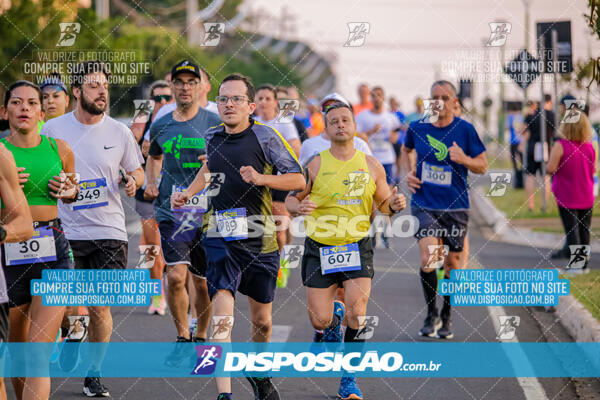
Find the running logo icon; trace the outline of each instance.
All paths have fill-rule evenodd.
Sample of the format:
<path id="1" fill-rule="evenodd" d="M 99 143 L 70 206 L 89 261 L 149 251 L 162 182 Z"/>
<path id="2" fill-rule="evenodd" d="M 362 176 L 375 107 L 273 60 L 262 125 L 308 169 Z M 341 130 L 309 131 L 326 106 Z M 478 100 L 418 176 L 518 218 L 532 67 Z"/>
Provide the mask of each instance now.
<path id="1" fill-rule="evenodd" d="M 199 213 L 185 211 L 183 212 L 175 212 L 174 214 L 176 221 L 177 228 L 171 236 L 170 240 L 175 241 L 191 241 L 195 233 L 195 229 L 201 225 L 201 221 L 203 214 Z M 200 214 L 200 218 L 196 215 Z M 200 219 L 199 223 L 196 219 Z"/>
<path id="2" fill-rule="evenodd" d="M 276 122 L 281 123 L 289 123 L 293 122 L 295 114 L 299 109 L 299 100 L 278 100 L 279 109 L 279 113 L 276 119 Z"/>
<path id="3" fill-rule="evenodd" d="M 511 31 L 512 27 L 511 23 L 505 22 L 491 22 L 489 24 L 491 32 L 489 40 L 486 43 L 486 47 L 499 47 L 504 46 L 507 40 L 508 35 Z"/>
<path id="4" fill-rule="evenodd" d="M 428 245 L 429 254 L 429 258 L 425 270 L 432 271 L 442 267 L 444 263 L 445 258 L 448 254 L 449 250 L 449 245 Z"/>
<path id="5" fill-rule="evenodd" d="M 589 259 L 590 255 L 590 251 L 591 249 L 590 245 L 569 245 L 571 257 L 569 263 L 566 268 L 569 269 L 579 269 L 584 268 Z"/>
<path id="6" fill-rule="evenodd" d="M 156 258 L 160 253 L 160 247 L 157 245 L 139 245 L 140 256 L 135 268 L 140 269 L 150 269 L 154 264 Z"/>
<path id="7" fill-rule="evenodd" d="M 281 260 L 281 267 L 291 269 L 299 267 L 304 249 L 304 245 L 284 245 Z"/>
<path id="8" fill-rule="evenodd" d="M 511 182 L 512 174 L 507 172 L 501 173 L 490 173 L 491 181 L 491 185 L 489 190 L 486 196 L 493 197 L 499 197 L 504 195 L 508 187 Z"/>
<path id="9" fill-rule="evenodd" d="M 362 46 L 365 42 L 367 34 L 370 32 L 370 23 L 366 22 L 350 22 L 348 24 L 349 34 L 348 38 L 343 47 L 358 47 Z"/>
<path id="10" fill-rule="evenodd" d="M 220 42 L 221 36 L 224 32 L 225 24 L 223 23 L 206 22 L 202 25 L 204 25 L 205 34 L 204 39 L 200 45 L 204 47 L 213 47 L 217 46 Z"/>
<path id="11" fill-rule="evenodd" d="M 520 324 L 520 316 L 498 316 L 500 325 L 500 328 L 496 339 L 501 340 L 511 340 L 515 337 L 516 329 Z"/>
<path id="12" fill-rule="evenodd" d="M 76 190 L 80 180 L 80 173 L 67 173 L 62 171 L 58 174 L 61 181 L 57 194 L 64 196 L 69 197 L 73 196 Z"/>
<path id="13" fill-rule="evenodd" d="M 135 99 L 134 102 L 134 109 L 133 123 L 146 123 L 148 120 L 154 109 L 155 104 L 153 100 L 145 99 Z"/>
<path id="14" fill-rule="evenodd" d="M 205 176 L 205 181 L 209 182 L 209 183 L 206 189 L 206 196 L 211 197 L 217 196 L 219 194 L 221 186 L 224 184 L 225 177 L 225 173 L 206 173 Z"/>
<path id="15" fill-rule="evenodd" d="M 565 105 L 566 111 L 560 123 L 577 123 L 580 118 L 581 112 L 585 107 L 585 100 L 581 100 L 565 100 Z"/>
<path id="16" fill-rule="evenodd" d="M 222 347 L 217 345 L 212 346 L 206 345 L 200 345 L 195 347 L 198 357 L 195 368 L 190 375 L 209 375 L 213 374 L 216 368 L 218 359 L 221 359 L 222 355 Z"/>
<path id="17" fill-rule="evenodd" d="M 357 197 L 363 195 L 367 185 L 369 178 L 366 172 L 362 171 L 349 172 L 347 178 L 343 182 L 343 184 L 348 187 L 344 196 L 345 197 Z"/>
<path id="18" fill-rule="evenodd" d="M 374 333 L 375 327 L 377 327 L 379 323 L 379 319 L 378 316 L 357 316 L 359 323 L 359 328 L 357 333 L 354 339 L 364 340 L 368 340 L 372 338 Z"/>
<path id="19" fill-rule="evenodd" d="M 439 111 L 443 110 L 444 104 L 442 100 L 436 99 L 424 99 L 423 102 L 424 110 L 423 117 L 418 122 L 425 123 L 434 123 L 438 121 L 439 115 Z"/>
<path id="20" fill-rule="evenodd" d="M 80 33 L 80 23 L 59 23 L 60 29 L 60 36 L 58 41 L 55 47 L 68 47 L 72 46 L 75 42 L 77 34 Z"/>
<path id="21" fill-rule="evenodd" d="M 210 340 L 223 340 L 228 338 L 231 332 L 233 325 L 234 317 L 230 315 L 223 316 L 212 316 L 212 320 L 211 333 L 209 337 Z"/>

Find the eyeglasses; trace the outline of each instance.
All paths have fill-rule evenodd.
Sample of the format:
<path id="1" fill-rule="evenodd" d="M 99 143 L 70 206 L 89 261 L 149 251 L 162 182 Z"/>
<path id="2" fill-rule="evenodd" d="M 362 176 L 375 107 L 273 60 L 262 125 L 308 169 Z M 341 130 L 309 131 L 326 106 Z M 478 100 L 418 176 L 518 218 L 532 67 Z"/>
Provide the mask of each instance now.
<path id="1" fill-rule="evenodd" d="M 227 105 L 230 99 L 234 105 L 240 105 L 247 101 L 247 97 L 245 96 L 230 96 L 232 97 L 224 96 L 216 96 L 215 98 L 215 102 L 219 105 Z"/>
<path id="2" fill-rule="evenodd" d="M 181 80 L 178 79 L 173 81 L 173 86 L 178 89 L 180 89 L 187 85 L 191 88 L 193 89 L 194 88 L 200 83 L 198 80 L 192 80 L 185 82 Z"/>
<path id="3" fill-rule="evenodd" d="M 154 97 L 153 95 L 153 99 L 156 103 L 160 103 L 163 99 L 165 102 L 169 102 L 172 98 L 172 96 L 170 95 L 155 95 Z"/>

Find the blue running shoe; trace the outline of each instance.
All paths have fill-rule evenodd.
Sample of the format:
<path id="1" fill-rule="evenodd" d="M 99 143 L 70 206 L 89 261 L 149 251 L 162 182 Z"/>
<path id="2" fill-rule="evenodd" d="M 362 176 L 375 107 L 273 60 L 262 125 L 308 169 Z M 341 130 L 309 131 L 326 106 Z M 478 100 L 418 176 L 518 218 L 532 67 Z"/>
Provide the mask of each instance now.
<path id="1" fill-rule="evenodd" d="M 354 377 L 350 376 L 346 376 L 341 378 L 340 384 L 338 392 L 338 397 L 343 400 L 362 400 L 363 398 L 362 394 L 358 386 Z"/>
<path id="2" fill-rule="evenodd" d="M 336 300 L 334 303 L 334 309 L 333 314 L 338 316 L 339 320 L 338 324 L 335 328 L 331 329 L 328 328 L 324 330 L 323 341 L 326 342 L 342 342 L 343 338 L 342 327 L 342 323 L 345 313 L 345 307 L 343 303 Z"/>

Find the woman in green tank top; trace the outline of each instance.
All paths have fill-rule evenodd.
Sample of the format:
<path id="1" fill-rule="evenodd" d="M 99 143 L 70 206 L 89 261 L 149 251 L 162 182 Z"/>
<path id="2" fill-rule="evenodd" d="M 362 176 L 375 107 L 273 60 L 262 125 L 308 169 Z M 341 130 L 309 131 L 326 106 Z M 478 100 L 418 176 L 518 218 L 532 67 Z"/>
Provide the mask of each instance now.
<path id="1" fill-rule="evenodd" d="M 34 236 L 26 242 L 2 245 L 2 262 L 7 282 L 10 308 L 9 315 L 9 342 L 54 342 L 64 313 L 64 306 L 43 306 L 41 296 L 31 296 L 30 283 L 32 279 L 41 279 L 43 269 L 64 269 L 73 268 L 69 245 L 62 231 L 58 217 L 57 198 L 66 203 L 75 200 L 78 188 L 74 172 L 74 158 L 72 150 L 66 142 L 38 135 L 37 122 L 43 119 L 41 90 L 31 82 L 19 81 L 12 84 L 7 91 L 1 116 L 9 121 L 10 134 L 1 141 L 13 155 L 17 166 L 21 171 L 19 178 L 34 221 Z M 49 399 L 51 382 L 49 377 L 11 378 L 18 399 Z M 49 365 L 49 355 L 39 354 L 33 362 L 37 365 Z M 7 211 L 2 207 L 2 218 Z M 30 362 L 28 357 L 24 363 Z"/>

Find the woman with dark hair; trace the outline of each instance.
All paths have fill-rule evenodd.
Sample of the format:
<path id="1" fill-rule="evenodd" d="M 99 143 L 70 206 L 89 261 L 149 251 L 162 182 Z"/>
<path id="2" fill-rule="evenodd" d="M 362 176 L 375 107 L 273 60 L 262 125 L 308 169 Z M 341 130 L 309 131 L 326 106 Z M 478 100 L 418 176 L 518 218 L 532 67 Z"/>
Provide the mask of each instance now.
<path id="1" fill-rule="evenodd" d="M 74 156 L 70 147 L 65 141 L 51 139 L 38 133 L 37 124 L 44 116 L 42 109 L 42 93 L 39 87 L 28 81 L 17 81 L 9 87 L 1 111 L 2 117 L 9 121 L 10 134 L 0 141 L 12 153 L 17 167 L 25 168 L 20 180 L 34 223 L 34 235 L 29 241 L 2 245 L 2 265 L 6 276 L 10 309 L 9 314 L 9 342 L 54 342 L 63 316 L 64 306 L 43 306 L 41 296 L 32 296 L 30 290 L 31 279 L 41 279 L 43 269 L 69 269 L 73 267 L 69 244 L 63 233 L 58 215 L 57 200 L 65 202 L 73 201 L 79 192 L 74 172 Z M 12 381 L 18 399 L 48 399 L 50 394 L 50 377 L 33 377 L 21 378 L 13 377 Z M 33 359 L 26 358 L 26 363 L 31 362 L 32 366 L 49 365 L 49 354 L 42 353 Z"/>

